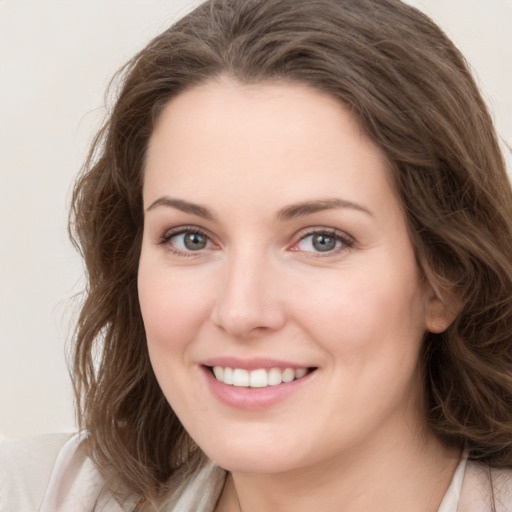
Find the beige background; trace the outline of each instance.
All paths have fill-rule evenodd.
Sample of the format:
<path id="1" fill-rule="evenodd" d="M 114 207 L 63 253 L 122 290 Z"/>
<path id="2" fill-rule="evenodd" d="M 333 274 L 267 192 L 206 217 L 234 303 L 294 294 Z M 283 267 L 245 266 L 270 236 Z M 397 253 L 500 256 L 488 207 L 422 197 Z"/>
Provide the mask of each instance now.
<path id="1" fill-rule="evenodd" d="M 198 1 L 188 0 L 0 0 L 0 379 L 0 431 L 7 435 L 18 436 L 74 429 L 71 389 L 65 363 L 65 343 L 69 338 L 78 300 L 71 297 L 81 290 L 82 264 L 67 239 L 66 222 L 71 183 L 82 162 L 87 146 L 103 115 L 103 93 L 110 78 L 117 68 L 151 38 Z M 512 144 L 512 0 L 410 0 L 434 18 L 458 44 L 472 65 L 492 111 L 504 143 Z"/>

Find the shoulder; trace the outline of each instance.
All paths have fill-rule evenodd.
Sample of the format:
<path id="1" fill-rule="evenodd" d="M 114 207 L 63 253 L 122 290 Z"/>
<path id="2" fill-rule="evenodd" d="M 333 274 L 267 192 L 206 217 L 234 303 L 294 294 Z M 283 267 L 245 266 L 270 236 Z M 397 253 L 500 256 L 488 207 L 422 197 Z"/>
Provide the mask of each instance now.
<path id="1" fill-rule="evenodd" d="M 37 510 L 43 497 L 56 459 L 64 444 L 70 439 L 71 435 L 67 434 L 53 434 L 29 438 L 20 438 L 14 439 L 4 438 L 0 439 L 0 487 L 2 491 L 0 495 L 0 511 L 15 510 Z"/>
<path id="2" fill-rule="evenodd" d="M 496 505 L 496 512 L 505 511 L 512 511 L 512 469 L 491 469 L 491 479 L 494 490 L 494 494 Z"/>
<path id="3" fill-rule="evenodd" d="M 106 490 L 105 481 L 95 465 L 87 454 L 85 443 L 87 436 L 82 434 L 53 434 L 29 438 L 8 439 L 0 437 L 0 512 L 88 512 L 92 510 L 107 510 L 111 512 L 120 512 L 124 510 Z M 214 508 L 224 484 L 226 472 L 208 460 L 207 462 L 189 475 L 184 475 L 177 491 L 177 501 L 173 501 L 169 511 L 181 512 L 185 511 L 204 512 L 211 512 Z"/>
<path id="4" fill-rule="evenodd" d="M 9 512 L 15 510 L 19 512 L 32 512 L 36 510 L 43 512 L 71 511 L 78 512 L 92 510 L 99 497 L 104 486 L 104 481 L 93 463 L 87 455 L 83 443 L 85 436 L 78 434 L 53 434 L 38 437 L 0 440 L 0 512 Z M 114 506 L 108 510 L 117 511 L 123 510 Z"/>
<path id="5" fill-rule="evenodd" d="M 468 461 L 466 468 L 458 512 L 485 512 L 493 510 L 497 512 L 508 512 L 512 510 L 512 469 L 502 469 L 490 468 L 483 464 L 473 461 Z"/>

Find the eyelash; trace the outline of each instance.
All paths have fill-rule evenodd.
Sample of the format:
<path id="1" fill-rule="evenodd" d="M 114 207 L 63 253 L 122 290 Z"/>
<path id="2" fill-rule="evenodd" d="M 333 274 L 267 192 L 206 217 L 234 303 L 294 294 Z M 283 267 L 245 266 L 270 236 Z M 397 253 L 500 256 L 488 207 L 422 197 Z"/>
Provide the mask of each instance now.
<path id="1" fill-rule="evenodd" d="M 343 250 L 350 249 L 354 244 L 354 239 L 344 233 L 332 228 L 318 228 L 309 230 L 300 236 L 299 240 L 295 242 L 290 250 L 299 252 L 299 249 L 294 249 L 298 244 L 309 237 L 317 235 L 322 235 L 326 237 L 334 239 L 336 242 L 340 242 L 341 246 L 332 250 L 326 251 L 323 253 L 320 251 L 302 251 L 310 257 L 327 257 L 337 253 Z M 206 237 L 210 243 L 214 243 L 207 232 L 195 226 L 182 226 L 168 231 L 158 240 L 158 245 L 166 245 L 168 250 L 175 255 L 181 257 L 193 257 L 197 253 L 203 252 L 202 250 L 192 251 L 183 251 L 174 247 L 170 242 L 172 238 L 183 234 L 198 235 Z"/>
<path id="2" fill-rule="evenodd" d="M 341 251 L 349 249 L 354 246 L 354 239 L 344 233 L 332 228 L 316 228 L 308 231 L 301 236 L 298 242 L 294 243 L 293 247 L 297 246 L 301 242 L 309 237 L 312 237 L 316 235 L 321 235 L 333 239 L 337 242 L 340 242 L 341 246 L 332 250 L 326 251 L 323 253 L 320 251 L 302 251 L 310 257 L 328 257 L 337 254 Z M 290 250 L 299 250 L 293 248 Z"/>
<path id="3" fill-rule="evenodd" d="M 180 226 L 180 227 L 168 231 L 159 239 L 158 245 L 166 245 L 168 250 L 175 255 L 181 257 L 193 257 L 195 252 L 199 253 L 200 251 L 184 251 L 177 249 L 170 243 L 171 239 L 179 235 L 185 234 L 198 235 L 206 237 L 211 243 L 211 238 L 206 231 L 201 229 L 196 226 Z"/>

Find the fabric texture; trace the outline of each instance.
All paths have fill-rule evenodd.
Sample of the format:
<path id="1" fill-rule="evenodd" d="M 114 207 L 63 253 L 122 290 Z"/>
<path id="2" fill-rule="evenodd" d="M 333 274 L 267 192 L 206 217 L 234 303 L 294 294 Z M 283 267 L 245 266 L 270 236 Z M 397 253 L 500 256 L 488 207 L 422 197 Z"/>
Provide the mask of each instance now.
<path id="1" fill-rule="evenodd" d="M 81 435 L 56 434 L 24 439 L 0 439 L 0 512 L 124 512 L 132 507 L 122 508 L 105 489 L 104 482 L 97 469 L 84 450 Z M 467 460 L 463 457 L 456 470 L 438 512 L 491 512 L 493 497 L 497 512 L 512 512 L 512 470 L 492 470 L 481 464 Z M 178 501 L 168 512 L 212 512 L 223 488 L 226 472 L 210 462 L 199 471 L 183 491 Z"/>

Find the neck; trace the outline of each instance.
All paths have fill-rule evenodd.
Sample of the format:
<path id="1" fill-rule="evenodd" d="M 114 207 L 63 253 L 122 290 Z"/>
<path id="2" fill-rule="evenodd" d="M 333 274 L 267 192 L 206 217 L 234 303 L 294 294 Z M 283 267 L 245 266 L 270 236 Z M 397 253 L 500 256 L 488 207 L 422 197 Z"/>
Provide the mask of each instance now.
<path id="1" fill-rule="evenodd" d="M 393 445 L 376 444 L 363 451 L 354 449 L 352 453 L 346 452 L 335 458 L 325 460 L 311 468 L 302 468 L 279 474 L 260 474 L 233 472 L 228 479 L 217 512 L 304 512 L 314 510 L 318 512 L 341 510 L 345 512 L 366 512 L 370 511 L 389 512 L 400 510 L 415 512 L 436 512 L 448 487 L 460 457 L 460 450 L 446 447 L 431 435 L 425 435 L 418 444 L 418 434 L 410 433 L 414 440 L 413 446 L 402 438 Z"/>

